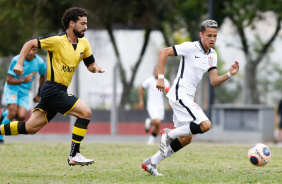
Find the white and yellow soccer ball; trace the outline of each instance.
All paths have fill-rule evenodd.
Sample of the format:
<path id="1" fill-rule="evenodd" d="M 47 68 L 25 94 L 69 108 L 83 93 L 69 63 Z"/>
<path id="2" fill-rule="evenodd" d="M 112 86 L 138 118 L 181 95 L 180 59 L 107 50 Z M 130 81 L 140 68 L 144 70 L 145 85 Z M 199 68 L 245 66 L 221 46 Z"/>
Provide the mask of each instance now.
<path id="1" fill-rule="evenodd" d="M 269 148 L 264 144 L 260 143 L 256 143 L 258 144 L 255 144 L 249 149 L 248 154 L 248 158 L 251 163 L 256 166 L 262 166 L 266 165 L 269 161 L 271 157 L 271 153 Z"/>

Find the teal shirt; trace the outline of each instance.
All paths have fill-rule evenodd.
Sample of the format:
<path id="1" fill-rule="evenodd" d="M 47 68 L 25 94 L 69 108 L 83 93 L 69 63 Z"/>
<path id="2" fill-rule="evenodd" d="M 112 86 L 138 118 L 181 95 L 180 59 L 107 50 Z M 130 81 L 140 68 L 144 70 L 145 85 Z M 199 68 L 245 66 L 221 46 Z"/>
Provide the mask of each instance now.
<path id="1" fill-rule="evenodd" d="M 38 72 L 40 76 L 44 75 L 46 71 L 46 65 L 44 61 L 40 56 L 36 54 L 34 59 L 30 61 L 24 60 L 23 69 L 24 72 L 21 77 L 19 76 L 15 73 L 14 74 L 13 69 L 17 62 L 19 57 L 19 55 L 15 56 L 12 60 L 8 71 L 8 74 L 12 76 L 16 79 L 20 79 L 22 77 L 26 77 L 28 75 L 32 73 L 37 74 Z M 27 90 L 28 90 L 32 87 L 32 83 L 34 79 L 36 77 L 34 76 L 32 80 L 32 81 L 31 81 L 17 85 L 11 85 L 7 84 L 7 82 L 4 84 L 12 90 L 18 90 L 16 89 L 21 88 Z"/>

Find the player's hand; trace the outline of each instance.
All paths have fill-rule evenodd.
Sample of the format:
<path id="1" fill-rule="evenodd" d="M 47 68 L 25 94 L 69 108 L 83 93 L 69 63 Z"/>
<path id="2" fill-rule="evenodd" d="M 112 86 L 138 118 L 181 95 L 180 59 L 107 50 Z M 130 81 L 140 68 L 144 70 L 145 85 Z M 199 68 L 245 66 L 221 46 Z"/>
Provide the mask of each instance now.
<path id="1" fill-rule="evenodd" d="M 95 65 L 94 68 L 94 73 L 104 73 L 106 71 L 102 70 L 102 68 L 97 65 Z"/>
<path id="2" fill-rule="evenodd" d="M 38 96 L 37 94 L 33 99 L 33 100 L 35 103 L 39 102 L 40 98 L 39 94 Z"/>
<path id="3" fill-rule="evenodd" d="M 19 64 L 16 64 L 13 69 L 13 70 L 16 74 L 20 76 L 21 75 L 23 74 L 23 66 Z"/>
<path id="4" fill-rule="evenodd" d="M 34 75 L 32 73 L 28 75 L 24 78 L 24 82 L 26 82 L 24 83 L 32 81 Z"/>
<path id="5" fill-rule="evenodd" d="M 229 70 L 231 75 L 232 75 L 236 74 L 239 70 L 239 62 L 235 61 L 235 63 L 234 64 L 230 66 L 230 70 Z"/>
<path id="6" fill-rule="evenodd" d="M 142 110 L 144 107 L 144 103 L 145 102 L 141 101 L 139 103 L 138 109 L 139 107 L 139 110 Z"/>
<path id="7" fill-rule="evenodd" d="M 165 79 L 158 79 L 157 82 L 156 87 L 159 91 L 163 92 L 165 87 L 164 80 Z"/>

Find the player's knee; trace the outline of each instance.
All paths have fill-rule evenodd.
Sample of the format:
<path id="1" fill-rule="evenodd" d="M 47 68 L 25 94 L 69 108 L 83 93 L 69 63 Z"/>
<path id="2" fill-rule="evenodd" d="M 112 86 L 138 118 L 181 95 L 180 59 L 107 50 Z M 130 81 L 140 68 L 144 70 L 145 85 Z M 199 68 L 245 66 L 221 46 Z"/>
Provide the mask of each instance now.
<path id="1" fill-rule="evenodd" d="M 153 123 L 158 126 L 161 124 L 161 120 L 159 119 L 155 119 L 154 118 Z"/>
<path id="2" fill-rule="evenodd" d="M 81 115 L 82 117 L 80 118 L 89 119 L 90 119 L 92 115 L 92 111 L 89 109 L 88 109 L 84 111 L 83 112 Z"/>
<path id="3" fill-rule="evenodd" d="M 8 116 L 13 118 L 16 117 L 17 113 L 17 112 L 16 108 L 15 110 L 13 109 L 14 110 L 9 110 Z"/>
<path id="4" fill-rule="evenodd" d="M 211 123 L 208 119 L 207 121 L 203 121 L 200 125 L 201 131 L 202 129 L 202 133 L 209 131 L 211 127 Z"/>
<path id="5" fill-rule="evenodd" d="M 26 115 L 24 114 L 18 114 L 17 116 L 17 120 L 20 121 L 24 121 L 26 119 Z"/>

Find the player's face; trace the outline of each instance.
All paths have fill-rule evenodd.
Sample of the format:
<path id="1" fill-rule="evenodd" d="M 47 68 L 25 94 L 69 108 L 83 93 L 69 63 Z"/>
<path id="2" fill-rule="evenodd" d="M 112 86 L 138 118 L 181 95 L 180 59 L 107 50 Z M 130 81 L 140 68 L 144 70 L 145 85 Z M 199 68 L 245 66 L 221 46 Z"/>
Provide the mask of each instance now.
<path id="1" fill-rule="evenodd" d="M 215 43 L 217 38 L 217 34 L 218 30 L 214 28 L 205 28 L 207 29 L 203 32 L 200 32 L 201 41 L 205 50 L 207 51 L 214 46 Z"/>
<path id="2" fill-rule="evenodd" d="M 32 48 L 26 57 L 26 60 L 29 61 L 33 60 L 35 56 L 36 52 L 37 54 L 38 49 L 36 48 Z"/>
<path id="3" fill-rule="evenodd" d="M 73 32 L 76 36 L 80 38 L 84 37 L 84 33 L 87 29 L 87 17 L 79 17 L 79 19 L 75 24 L 73 31 Z"/>

